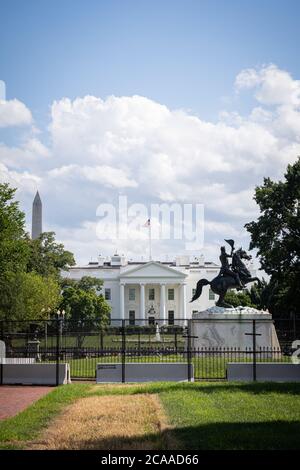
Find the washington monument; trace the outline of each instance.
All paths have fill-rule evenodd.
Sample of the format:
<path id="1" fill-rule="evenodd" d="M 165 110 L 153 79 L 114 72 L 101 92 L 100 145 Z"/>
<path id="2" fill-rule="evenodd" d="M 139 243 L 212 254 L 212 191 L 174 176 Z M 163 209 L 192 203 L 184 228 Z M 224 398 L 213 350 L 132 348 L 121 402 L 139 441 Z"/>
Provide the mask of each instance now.
<path id="1" fill-rule="evenodd" d="M 40 235 L 42 232 L 42 202 L 38 190 L 33 201 L 32 210 L 32 239 L 37 239 Z"/>

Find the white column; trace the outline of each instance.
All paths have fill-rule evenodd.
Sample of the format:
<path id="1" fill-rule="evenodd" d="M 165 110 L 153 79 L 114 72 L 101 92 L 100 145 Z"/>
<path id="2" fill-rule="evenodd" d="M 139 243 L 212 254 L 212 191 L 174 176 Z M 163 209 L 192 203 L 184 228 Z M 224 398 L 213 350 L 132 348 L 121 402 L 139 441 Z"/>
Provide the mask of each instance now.
<path id="1" fill-rule="evenodd" d="M 139 316 L 141 320 L 145 320 L 145 285 L 141 283 L 140 286 L 140 314 Z M 145 326 L 145 321 L 141 321 L 141 326 Z"/>
<path id="2" fill-rule="evenodd" d="M 166 312 L 165 293 L 165 284 L 160 284 L 160 320 L 163 320 L 163 324 L 167 323 L 166 322 Z"/>
<path id="3" fill-rule="evenodd" d="M 125 319 L 125 285 L 124 283 L 120 283 L 120 318 L 121 320 Z"/>
<path id="4" fill-rule="evenodd" d="M 180 287 L 181 308 L 180 315 L 185 321 L 187 317 L 186 302 L 186 285 L 184 282 Z"/>

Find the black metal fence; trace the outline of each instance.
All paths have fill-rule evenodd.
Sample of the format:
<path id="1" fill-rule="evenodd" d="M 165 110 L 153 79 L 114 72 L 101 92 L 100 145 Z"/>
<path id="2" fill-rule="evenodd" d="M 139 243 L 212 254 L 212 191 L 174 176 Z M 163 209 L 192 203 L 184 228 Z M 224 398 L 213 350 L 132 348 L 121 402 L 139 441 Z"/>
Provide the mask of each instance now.
<path id="1" fill-rule="evenodd" d="M 281 349 L 284 354 L 290 354 L 291 346 L 292 342 L 297 339 L 300 339 L 300 316 L 294 314 L 289 316 L 289 318 L 277 318 L 273 319 Z"/>
<path id="2" fill-rule="evenodd" d="M 45 321 L 17 322 L 1 322 L 1 338 L 5 344 L 5 361 L 1 360 L 0 383 L 3 384 L 3 363 L 7 362 L 20 363 L 28 362 L 55 363 L 56 383 L 58 384 L 59 363 L 69 363 L 72 380 L 95 379 L 97 364 L 106 363 L 122 363 L 122 380 L 126 382 L 126 364 L 132 362 L 146 363 L 153 362 L 178 362 L 187 364 L 187 378 L 191 380 L 193 367 L 195 380 L 225 380 L 228 362 L 249 362 L 253 364 L 253 376 L 255 380 L 255 371 L 257 362 L 291 362 L 291 345 L 293 340 L 300 336 L 297 323 L 296 329 L 288 330 L 286 321 L 284 329 L 280 330 L 275 323 L 278 337 L 284 337 L 284 341 L 279 348 L 259 348 L 256 344 L 256 327 L 254 321 L 252 331 L 249 332 L 252 339 L 251 347 L 243 349 L 218 347 L 209 347 L 197 348 L 193 347 L 192 326 L 192 320 L 175 319 L 173 325 L 167 325 L 161 320 L 157 320 L 153 325 L 144 320 L 139 320 L 133 325 L 130 320 L 111 320 L 110 326 L 104 326 L 100 324 L 86 324 L 82 322 L 72 322 L 61 319 Z"/>

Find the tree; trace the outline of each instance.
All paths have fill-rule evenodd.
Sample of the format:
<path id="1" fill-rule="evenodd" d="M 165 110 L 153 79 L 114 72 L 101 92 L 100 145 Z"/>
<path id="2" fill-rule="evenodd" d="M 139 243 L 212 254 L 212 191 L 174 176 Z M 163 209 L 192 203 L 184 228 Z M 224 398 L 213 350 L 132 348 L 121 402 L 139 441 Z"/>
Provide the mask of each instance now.
<path id="1" fill-rule="evenodd" d="M 13 200 L 15 195 L 16 189 L 10 188 L 8 184 L 0 184 L 0 286 L 2 291 L 1 282 L 1 276 L 8 271 L 14 272 L 25 269 L 29 255 L 29 249 L 26 241 L 25 226 L 25 215 L 19 208 L 19 203 Z"/>
<path id="2" fill-rule="evenodd" d="M 0 300 L 0 318 L 3 320 L 40 320 L 48 318 L 48 310 L 53 311 L 60 301 L 60 287 L 55 277 L 43 277 L 36 273 L 16 272 L 17 273 L 8 272 L 6 275 L 6 287 Z"/>
<path id="3" fill-rule="evenodd" d="M 62 301 L 59 309 L 64 309 L 66 313 L 66 319 L 70 320 L 69 325 L 73 332 L 76 332 L 77 338 L 77 345 L 81 349 L 86 333 L 95 328 L 99 329 L 108 324 L 110 311 L 110 306 L 105 300 L 102 294 L 99 294 L 99 290 L 102 285 L 102 281 L 98 279 L 86 276 L 77 281 L 73 280 L 70 283 L 70 280 L 63 284 Z"/>
<path id="4" fill-rule="evenodd" d="M 71 252 L 64 249 L 64 245 L 55 241 L 55 232 L 44 232 L 36 240 L 28 239 L 28 244 L 30 253 L 30 257 L 28 261 L 27 268 L 28 272 L 35 272 L 44 276 L 55 275 L 59 277 L 61 270 L 66 270 L 71 266 L 75 264 L 74 256 Z"/>
<path id="5" fill-rule="evenodd" d="M 300 158 L 292 165 L 288 165 L 284 181 L 275 182 L 266 177 L 262 186 L 256 187 L 254 199 L 259 206 L 261 214 L 257 221 L 253 221 L 245 225 L 251 236 L 250 249 L 257 248 L 262 268 L 270 277 L 270 282 L 267 289 L 268 293 L 268 309 L 277 316 L 292 313 L 299 313 L 300 303 L 300 206 Z"/>
<path id="6" fill-rule="evenodd" d="M 258 309 L 266 310 L 268 308 L 269 304 L 269 285 L 265 279 L 263 278 L 260 285 L 257 283 L 251 286 L 249 293 L 251 300 L 252 304 Z"/>
<path id="7" fill-rule="evenodd" d="M 77 282 L 78 288 L 88 292 L 93 290 L 97 292 L 100 292 L 102 288 L 103 284 L 103 280 L 94 277 L 88 276 L 84 276 L 78 281 Z"/>
<path id="8" fill-rule="evenodd" d="M 27 320 L 40 319 L 49 314 L 47 309 L 55 309 L 60 301 L 60 293 L 59 278 L 61 269 L 66 269 L 75 262 L 72 254 L 64 249 L 63 245 L 56 242 L 52 232 L 42 234 L 38 240 L 31 240 L 25 230 L 25 215 L 19 208 L 19 203 L 14 200 L 16 190 L 6 184 L 0 184 L 0 318 L 8 320 Z"/>
<path id="9" fill-rule="evenodd" d="M 256 307 L 252 302 L 250 294 L 248 291 L 242 292 L 236 292 L 233 290 L 231 290 L 226 293 L 225 299 L 225 303 L 226 302 L 234 307 L 243 306 Z"/>
<path id="10" fill-rule="evenodd" d="M 224 300 L 234 307 L 241 306 L 247 306 L 252 307 L 258 309 L 266 309 L 269 303 L 268 301 L 269 293 L 268 295 L 269 284 L 263 278 L 261 281 L 261 285 L 258 285 L 258 283 L 253 284 L 250 289 L 245 290 L 241 292 L 237 292 L 233 290 L 228 291 Z"/>

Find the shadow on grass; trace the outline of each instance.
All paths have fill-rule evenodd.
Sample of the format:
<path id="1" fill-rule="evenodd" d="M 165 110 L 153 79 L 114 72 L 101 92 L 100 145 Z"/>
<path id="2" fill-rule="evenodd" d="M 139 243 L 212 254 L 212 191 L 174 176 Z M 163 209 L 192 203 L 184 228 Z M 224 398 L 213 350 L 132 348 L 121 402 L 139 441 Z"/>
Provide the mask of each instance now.
<path id="1" fill-rule="evenodd" d="M 184 449 L 215 450 L 255 450 L 300 449 L 300 421 L 268 421 L 270 422 L 222 423 L 218 422 L 192 427 L 184 427 L 173 430 L 174 436 L 178 441 L 184 444 Z"/>
<path id="2" fill-rule="evenodd" d="M 208 394 L 215 392 L 227 391 L 233 393 L 242 391 L 253 394 L 270 393 L 300 395 L 300 383 L 290 383 L 258 382 L 240 383 L 236 382 L 202 383 L 201 382 L 189 383 L 161 382 L 163 383 L 126 384 L 117 386 L 111 385 L 105 385 L 103 388 L 100 384 L 91 389 L 91 394 L 97 395 L 110 394 L 138 394 L 147 392 L 150 393 L 159 393 L 173 391 L 194 391 L 203 394 Z"/>
<path id="3" fill-rule="evenodd" d="M 105 449 L 114 450 L 131 450 L 135 449 L 144 450 L 257 450 L 289 450 L 300 449 L 300 422 L 291 422 L 272 421 L 256 423 L 251 422 L 247 423 L 216 423 L 165 430 L 161 432 L 149 434 L 142 438 L 139 436 L 129 438 L 125 438 L 121 436 L 113 436 L 107 439 L 103 439 L 88 441 L 82 440 L 76 445 L 75 449 L 84 449 L 101 450 Z"/>

